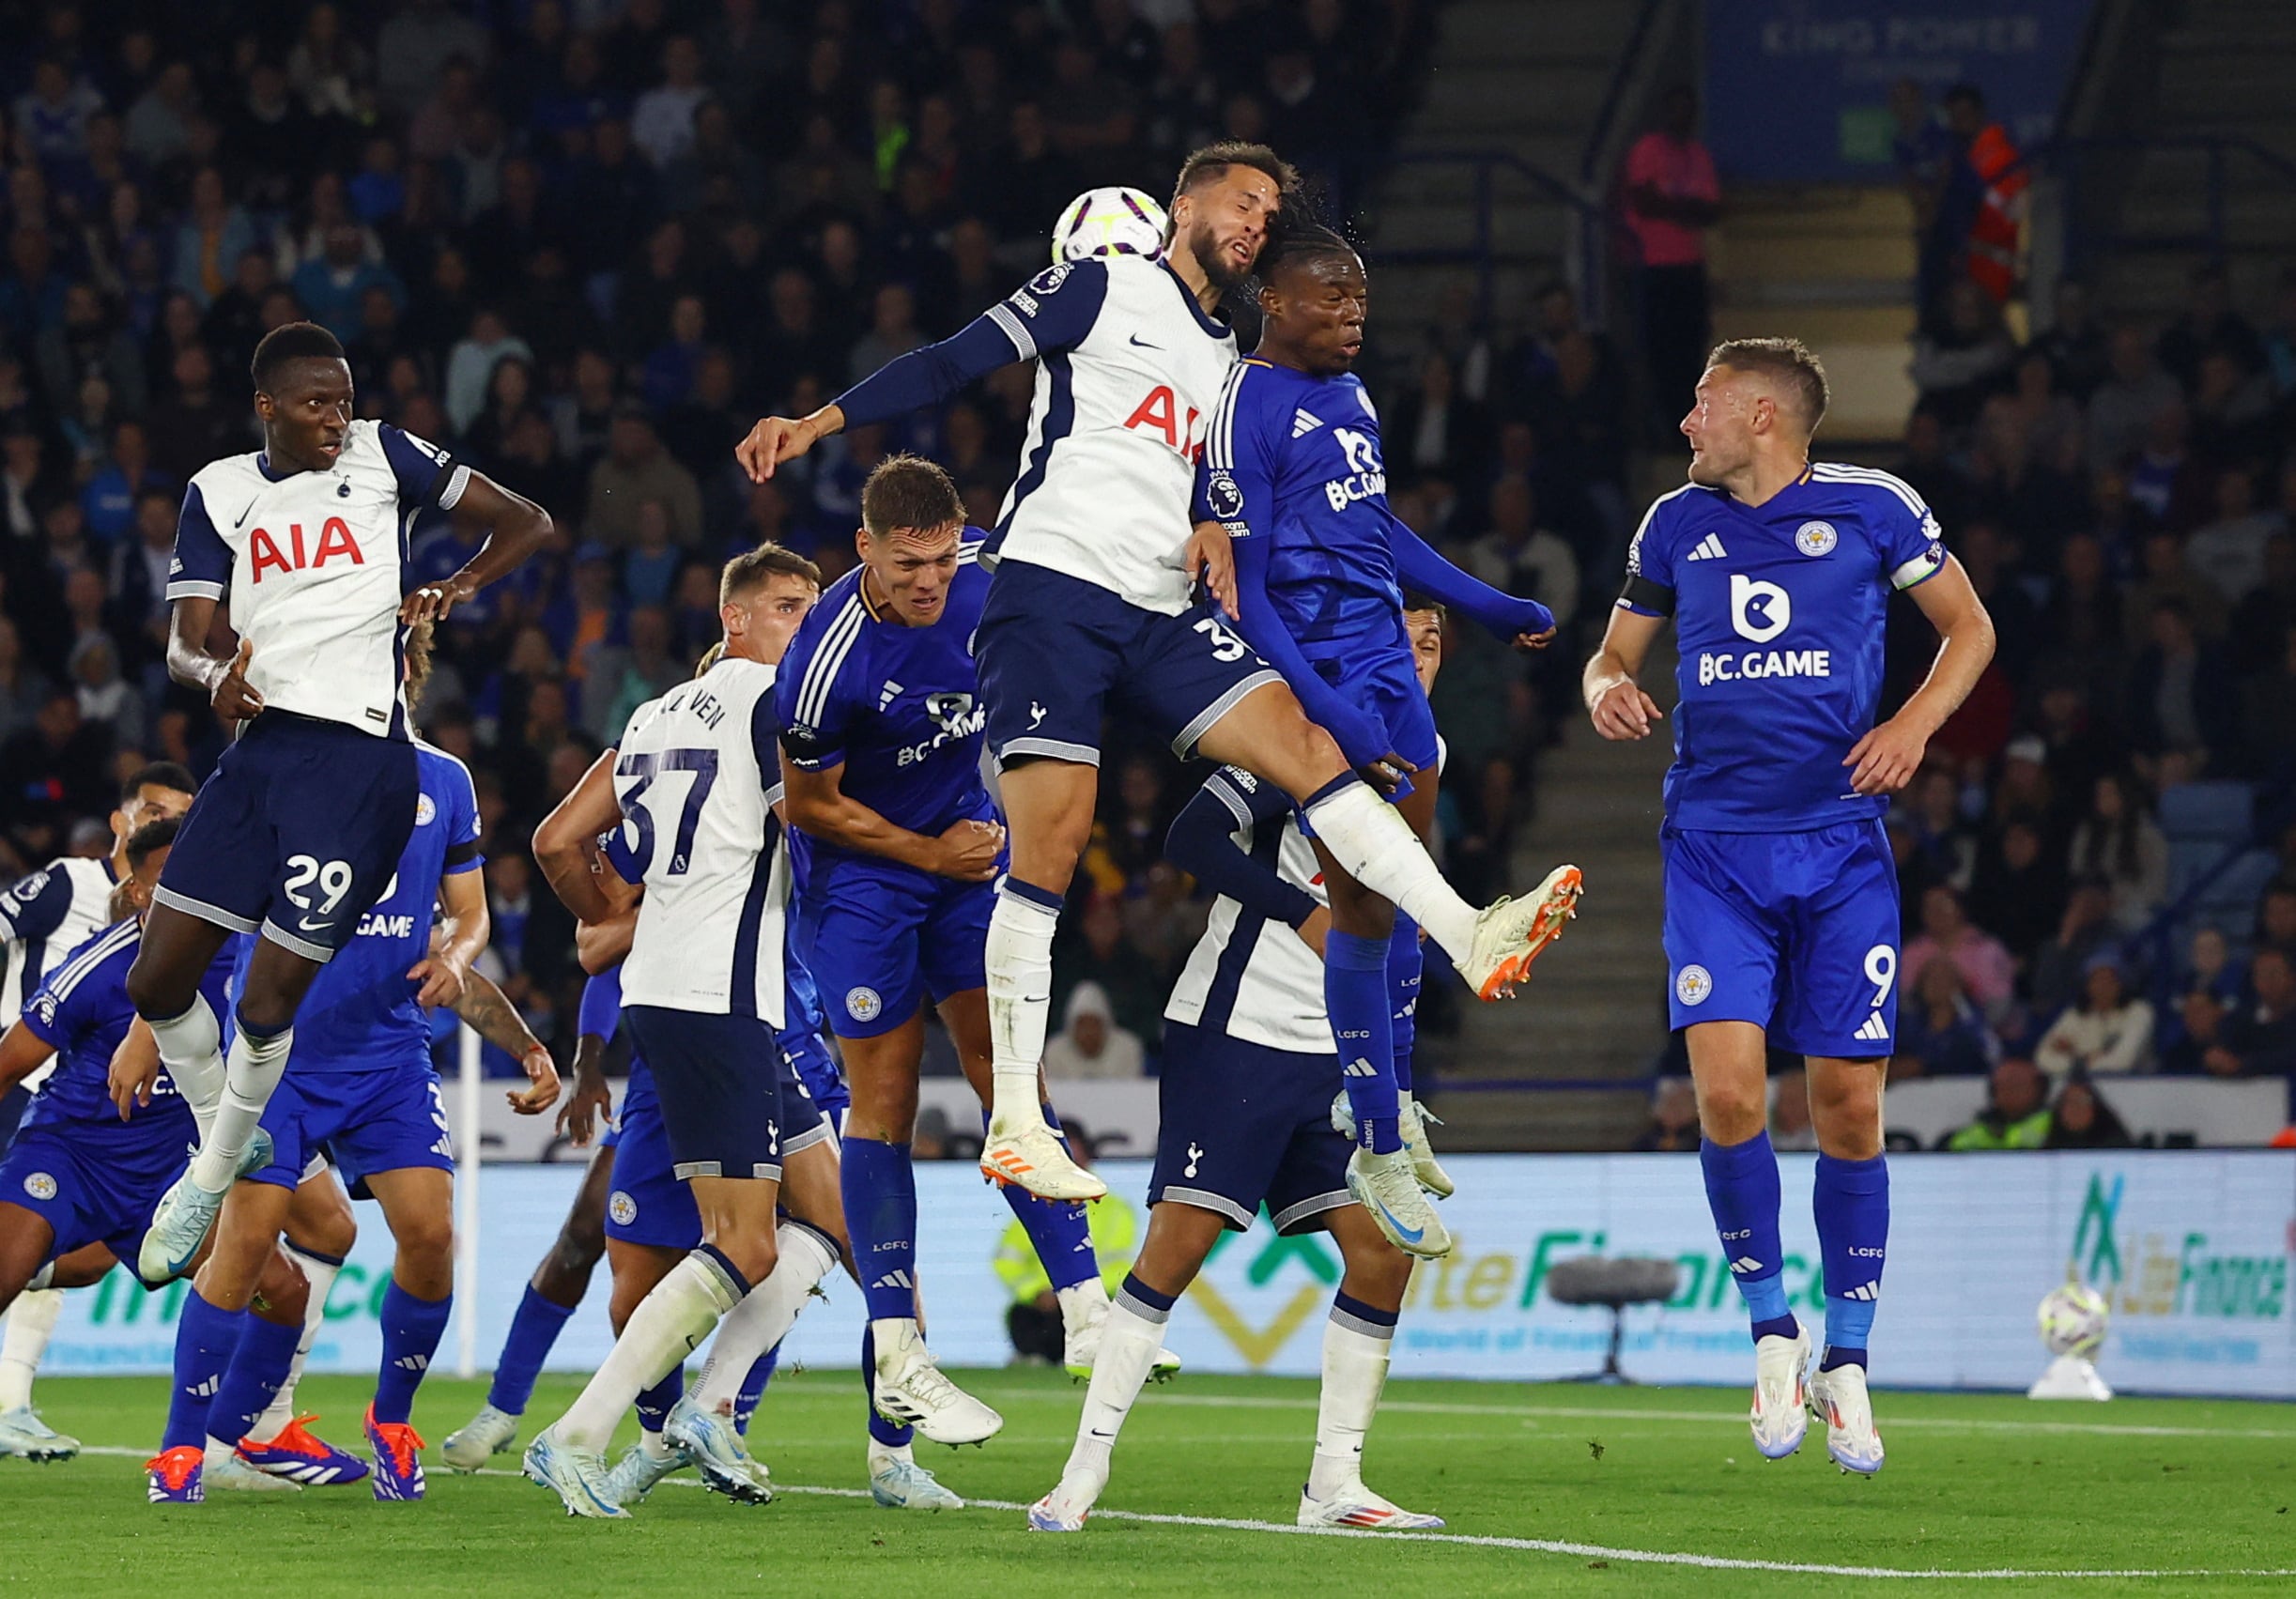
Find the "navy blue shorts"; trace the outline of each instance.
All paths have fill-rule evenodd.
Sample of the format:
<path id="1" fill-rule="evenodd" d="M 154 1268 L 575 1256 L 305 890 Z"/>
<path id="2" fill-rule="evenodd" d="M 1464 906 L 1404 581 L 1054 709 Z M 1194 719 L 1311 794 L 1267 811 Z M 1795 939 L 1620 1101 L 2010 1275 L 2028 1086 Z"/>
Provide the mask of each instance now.
<path id="1" fill-rule="evenodd" d="M 624 1005 L 623 1019 L 653 1075 L 675 1177 L 721 1176 L 779 1180 L 782 1158 L 827 1136 L 826 1127 L 809 1095 L 783 1090 L 796 1080 L 770 1024 L 759 1018 L 694 1012 L 643 1005 Z M 625 1127 L 616 1162 L 627 1159 L 630 1135 Z"/>
<path id="2" fill-rule="evenodd" d="M 1188 1204 L 1219 1214 L 1230 1230 L 1246 1231 L 1264 1204 L 1280 1234 L 1322 1229 L 1327 1212 L 1353 1203 L 1344 1179 L 1353 1145 L 1332 1125 L 1333 1103 L 1344 1086 L 1337 1056 L 1280 1051 L 1167 1020 L 1160 1087 L 1161 1129 L 1148 1201 Z"/>
<path id="3" fill-rule="evenodd" d="M 66 1128 L 43 1127 L 22 1130 L 0 1161 L 0 1203 L 14 1204 L 41 1216 L 54 1233 L 43 1265 L 93 1243 L 102 1243 L 131 1273 L 135 1270 L 140 1244 L 158 1202 L 183 1171 L 197 1131 L 186 1110 L 177 1129 L 157 1128 L 154 1136 L 117 1140 L 97 1136 L 75 1136 Z"/>
<path id="4" fill-rule="evenodd" d="M 409 742 L 375 737 L 341 724 L 274 710 L 255 717 L 202 785 L 162 873 L 156 901 L 219 926 L 262 935 L 312 961 L 324 961 L 351 939 L 362 919 L 388 889 L 411 834 L 420 797 L 416 748 Z"/>
<path id="5" fill-rule="evenodd" d="M 1778 1048 L 1811 1055 L 1856 1060 L 1890 1055 L 1894 1049 L 1901 922 L 1896 869 L 1883 823 L 1870 818 L 1806 832 L 1744 834 L 1667 829 L 1662 837 L 1665 946 L 1672 975 L 1671 1026 L 1676 1029 L 1711 1021 L 1744 1021 L 1762 1026 Z"/>
<path id="6" fill-rule="evenodd" d="M 1389 749 L 1424 772 L 1433 772 L 1439 761 L 1437 730 L 1427 696 L 1417 678 L 1414 654 L 1398 623 L 1393 637 L 1374 634 L 1345 640 L 1321 641 L 1302 646 L 1315 670 L 1348 702 L 1368 709 L 1387 730 Z"/>
<path id="7" fill-rule="evenodd" d="M 262 1125 L 274 1140 L 274 1163 L 251 1176 L 252 1180 L 293 1190 L 305 1179 L 313 1155 L 325 1152 L 352 1187 L 373 1174 L 419 1167 L 453 1171 L 456 1161 L 439 1080 L 426 1054 L 393 1065 L 345 1067 L 337 1062 L 294 1058 L 262 1114 Z"/>
<path id="8" fill-rule="evenodd" d="M 996 892 L 992 883 L 963 883 L 888 861 L 850 857 L 832 859 L 817 849 L 800 915 L 809 943 L 806 957 L 831 1033 L 848 1039 L 881 1036 L 909 1022 L 926 997 L 937 1004 L 958 993 L 985 987 L 984 944 Z"/>
<path id="9" fill-rule="evenodd" d="M 1140 721 L 1169 740 L 1176 754 L 1187 759 L 1203 734 L 1250 691 L 1282 679 L 1227 623 L 1202 603 L 1172 617 L 1129 604 L 1106 589 L 1032 563 L 1005 559 L 997 566 L 975 637 L 975 654 L 986 713 L 986 741 L 1000 764 L 1036 756 L 1098 765 L 1105 702 L 1113 691 Z"/>

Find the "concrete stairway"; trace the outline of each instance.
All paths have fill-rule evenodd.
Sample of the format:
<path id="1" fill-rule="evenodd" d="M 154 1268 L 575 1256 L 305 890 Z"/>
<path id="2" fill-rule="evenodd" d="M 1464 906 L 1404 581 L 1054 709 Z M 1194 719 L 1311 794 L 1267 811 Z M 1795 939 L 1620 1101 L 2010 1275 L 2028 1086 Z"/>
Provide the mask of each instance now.
<path id="1" fill-rule="evenodd" d="M 2243 136 L 2296 161 L 2296 100 L 2288 90 L 2296 64 L 2296 7 L 2286 0 L 2183 0 L 2170 25 L 2158 34 L 2152 105 L 2143 131 L 2160 137 L 2211 133 Z M 2235 154 L 2227 165 L 2225 197 L 2227 243 L 2237 301 L 2255 315 L 2270 311 L 2280 265 L 2296 257 L 2296 185 L 2255 161 Z M 2136 235 L 2200 235 L 2208 225 L 2207 161 L 2196 151 L 2152 151 L 2116 159 L 2134 161 L 2119 208 L 2122 230 Z M 2124 252 L 2103 265 L 2104 303 L 2140 315 L 2169 316 L 2181 310 L 2196 253 Z"/>
<path id="2" fill-rule="evenodd" d="M 1628 0 L 1449 0 L 1441 10 L 1428 92 L 1398 142 L 1402 153 L 1501 149 L 1564 180 L 1576 180 L 1585 143 L 1633 27 L 1637 7 Z M 1473 243 L 1473 176 L 1463 166 L 1400 162 L 1384 174 L 1368 199 L 1365 221 L 1375 266 L 1379 249 L 1466 249 Z M 1564 208 L 1515 173 L 1501 173 L 1496 183 L 1493 243 L 1499 260 L 1495 307 L 1502 324 L 1519 318 L 1536 284 L 1558 271 L 1568 231 Z M 1388 351 L 1410 347 L 1405 339 L 1429 319 L 1447 286 L 1472 277 L 1468 268 L 1397 264 L 1379 268 L 1378 336 Z"/>
<path id="3" fill-rule="evenodd" d="M 1540 958 L 1531 981 L 1513 1002 L 1469 1007 L 1454 1056 L 1453 1080 L 1595 1083 L 1641 1077 L 1664 1042 L 1666 965 L 1660 943 L 1661 904 L 1657 835 L 1662 775 L 1671 758 L 1671 727 L 1662 724 L 1648 740 L 1628 744 L 1606 743 L 1579 717 L 1539 769 L 1536 815 L 1518 836 L 1513 880 L 1528 888 L 1564 859 L 1579 864 L 1587 881 L 1580 915 L 1566 935 Z M 1647 1099 L 1641 1087 L 1487 1089 L 1434 1096 L 1436 1111 L 1451 1121 L 1440 1142 L 1448 1149 L 1586 1149 L 1622 1147 L 1644 1124 Z M 1672 641 L 1643 674 L 1661 705 L 1672 704 Z"/>

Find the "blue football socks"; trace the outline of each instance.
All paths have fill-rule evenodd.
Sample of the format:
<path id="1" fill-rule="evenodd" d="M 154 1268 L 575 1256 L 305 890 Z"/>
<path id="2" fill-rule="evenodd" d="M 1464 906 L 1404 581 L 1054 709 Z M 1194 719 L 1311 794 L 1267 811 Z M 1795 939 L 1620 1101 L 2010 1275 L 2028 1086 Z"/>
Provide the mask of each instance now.
<path id="1" fill-rule="evenodd" d="M 530 1284 L 526 1288 L 498 1360 L 485 1403 L 510 1416 L 523 1415 L 543 1364 L 575 1307 L 561 1305 L 542 1295 Z"/>
<path id="2" fill-rule="evenodd" d="M 1380 1155 L 1399 1150 L 1398 1106 L 1387 976 L 1389 943 L 1334 930 L 1325 936 L 1323 992 L 1343 1070 L 1343 1081 L 1363 1148 Z"/>
<path id="3" fill-rule="evenodd" d="M 378 1314 L 382 1334 L 382 1356 L 374 1405 L 374 1417 L 378 1423 L 405 1423 L 408 1419 L 414 1395 L 429 1367 L 446 1328 L 452 1310 L 452 1294 L 433 1301 L 411 1296 L 393 1279 L 387 1287 Z"/>
<path id="4" fill-rule="evenodd" d="M 211 1405 L 238 1345 L 242 1326 L 249 1317 L 246 1310 L 228 1312 L 212 1305 L 193 1286 L 184 1295 L 177 1328 L 169 1413 L 162 1438 L 162 1449 L 204 1445 Z"/>
<path id="5" fill-rule="evenodd" d="M 1415 1045 L 1415 1015 L 1423 983 L 1424 953 L 1418 923 L 1398 910 L 1395 915 L 1395 930 L 1389 943 L 1386 970 L 1389 992 L 1392 1055 L 1395 1081 L 1399 1094 L 1413 1090 L 1412 1056 Z"/>
<path id="6" fill-rule="evenodd" d="M 1821 1364 L 1826 1371 L 1849 1363 L 1864 1367 L 1885 1261 L 1888 1221 L 1888 1188 L 1886 1156 L 1851 1161 L 1820 1154 L 1816 1162 L 1813 1207 L 1825 1285 L 1826 1353 Z"/>
<path id="7" fill-rule="evenodd" d="M 210 1437 L 236 1446 L 268 1407 L 288 1376 L 302 1330 L 300 1322 L 283 1325 L 248 1315 L 240 1325 L 238 1345 L 217 1388 L 207 1423 Z"/>
<path id="8" fill-rule="evenodd" d="M 1098 1266 L 1089 1233 L 1088 1215 L 1084 1203 L 1047 1200 L 1009 1182 L 1001 1186 L 1003 1196 L 1026 1234 L 1055 1290 L 1060 1290 L 1098 1276 Z M 1052 1105 L 1042 1106 L 1046 1123 L 1057 1133 L 1065 1134 Z M 984 1133 L 991 1120 L 986 1110 L 981 1117 Z"/>
<path id="9" fill-rule="evenodd" d="M 841 1145 L 840 1184 L 854 1259 L 859 1267 L 868 1317 L 874 1319 L 916 1316 L 914 1259 L 917 1207 L 910 1145 L 852 1137 Z"/>
<path id="10" fill-rule="evenodd" d="M 1733 1277 L 1750 1313 L 1753 1338 L 1797 1335 L 1798 1324 L 1791 1314 L 1782 1278 L 1783 1252 L 1780 1232 L 1780 1183 L 1776 1157 L 1766 1130 L 1742 1144 L 1723 1146 L 1708 1140 L 1701 1145 L 1701 1159 L 1709 1205 Z"/>

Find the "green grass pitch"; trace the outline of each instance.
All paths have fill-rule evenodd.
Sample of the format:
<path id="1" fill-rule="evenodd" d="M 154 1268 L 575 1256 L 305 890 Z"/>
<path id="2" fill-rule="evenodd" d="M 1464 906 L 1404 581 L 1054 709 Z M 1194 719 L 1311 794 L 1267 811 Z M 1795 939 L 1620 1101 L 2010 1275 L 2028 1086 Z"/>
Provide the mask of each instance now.
<path id="1" fill-rule="evenodd" d="M 886 1512 L 864 1497 L 858 1385 L 850 1374 L 787 1374 L 770 1391 L 751 1439 L 783 1491 L 771 1507 L 739 1507 L 672 1479 L 626 1523 L 573 1522 L 500 1455 L 501 1475 L 455 1476 L 435 1447 L 481 1400 L 482 1385 L 433 1378 L 414 1418 L 429 1443 L 430 1499 L 424 1505 L 377 1504 L 365 1484 L 160 1508 L 144 1503 L 141 1464 L 157 1435 L 166 1387 L 161 1378 L 45 1379 L 37 1395 L 46 1417 L 95 1451 L 69 1465 L 0 1461 L 0 1591 L 41 1594 L 251 1591 L 281 1595 L 441 1593 L 879 1595 L 1181 1594 L 1836 1593 L 1844 1589 L 2158 1594 L 2287 1590 L 2296 1566 L 2296 1409 L 2248 1403 L 2122 1400 L 2107 1406 L 2039 1405 L 2013 1397 L 1883 1393 L 1877 1407 L 1890 1456 L 1880 1478 L 1860 1482 L 1833 1469 L 1815 1433 L 1800 1456 L 1770 1465 L 1753 1455 L 1736 1391 L 1395 1382 L 1367 1453 L 1368 1480 L 1401 1503 L 1445 1514 L 1449 1531 L 1432 1536 L 1287 1533 L 1313 1436 L 1315 1386 L 1293 1380 L 1188 1376 L 1145 1396 L 1127 1427 L 1102 1514 L 1072 1539 L 1028 1534 L 1017 1508 L 1052 1484 L 1072 1437 L 1080 1392 L 1051 1373 L 957 1374 L 1007 1416 L 1006 1432 L 982 1451 L 918 1450 L 953 1489 L 985 1504 L 941 1515 Z M 326 1436 L 352 1446 L 370 1384 L 314 1377 L 303 1391 Z M 534 1425 L 561 1409 L 574 1385 L 547 1378 L 529 1411 Z"/>

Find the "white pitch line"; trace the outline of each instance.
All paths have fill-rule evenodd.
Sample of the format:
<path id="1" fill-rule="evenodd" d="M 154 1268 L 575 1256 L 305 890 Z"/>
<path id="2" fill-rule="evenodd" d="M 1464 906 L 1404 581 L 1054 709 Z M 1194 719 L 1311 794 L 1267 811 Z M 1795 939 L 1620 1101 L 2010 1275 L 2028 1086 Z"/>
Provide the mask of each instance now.
<path id="1" fill-rule="evenodd" d="M 1918 1417 L 1891 1416 L 1888 1420 L 1891 1430 L 1916 1428 L 2091 1436 L 2180 1438 L 2235 1438 L 2296 1440 L 2296 1430 Z M 1379 1413 L 1609 1421 L 1624 1424 L 1651 1421 L 1743 1426 L 1746 1418 L 1737 1412 L 1553 1406 L 1480 1406 L 1460 1403 L 1382 1399 Z M 1315 1410 L 1318 1401 L 1257 1396 L 1150 1392 L 1144 1396 L 1151 1406 L 1191 1406 L 1224 1408 Z M 1075 1395 L 982 1387 L 980 1392 L 993 1392 L 1001 1404 L 1034 1400 L 1075 1404 Z"/>
<path id="2" fill-rule="evenodd" d="M 1441 1532 L 1385 1532 L 1344 1528 L 1308 1527 L 1262 1520 L 1095 1509 L 1090 1515 L 1102 1520 L 1284 1535 L 1420 1543 L 1566 1556 L 1627 1563 L 1791 1575 L 1819 1575 L 1877 1580 L 2182 1580 L 2232 1577 L 2292 1578 L 2296 1568 L 1948 1569 L 1874 1567 L 1743 1559 L 1687 1552 L 1641 1550 L 1566 1541 Z M 776 1483 L 775 1494 L 853 1499 L 871 1498 L 868 1489 Z M 967 1498 L 965 1509 L 1024 1514 L 1029 1507 L 1020 1502 Z M 144 1452 L 114 1446 L 88 1446 L 82 1453 L 133 1458 Z M 489 1468 L 466 1475 L 526 1481 L 522 1472 Z M 698 1489 L 705 1487 L 697 1478 L 667 1478 L 669 1485 Z"/>

